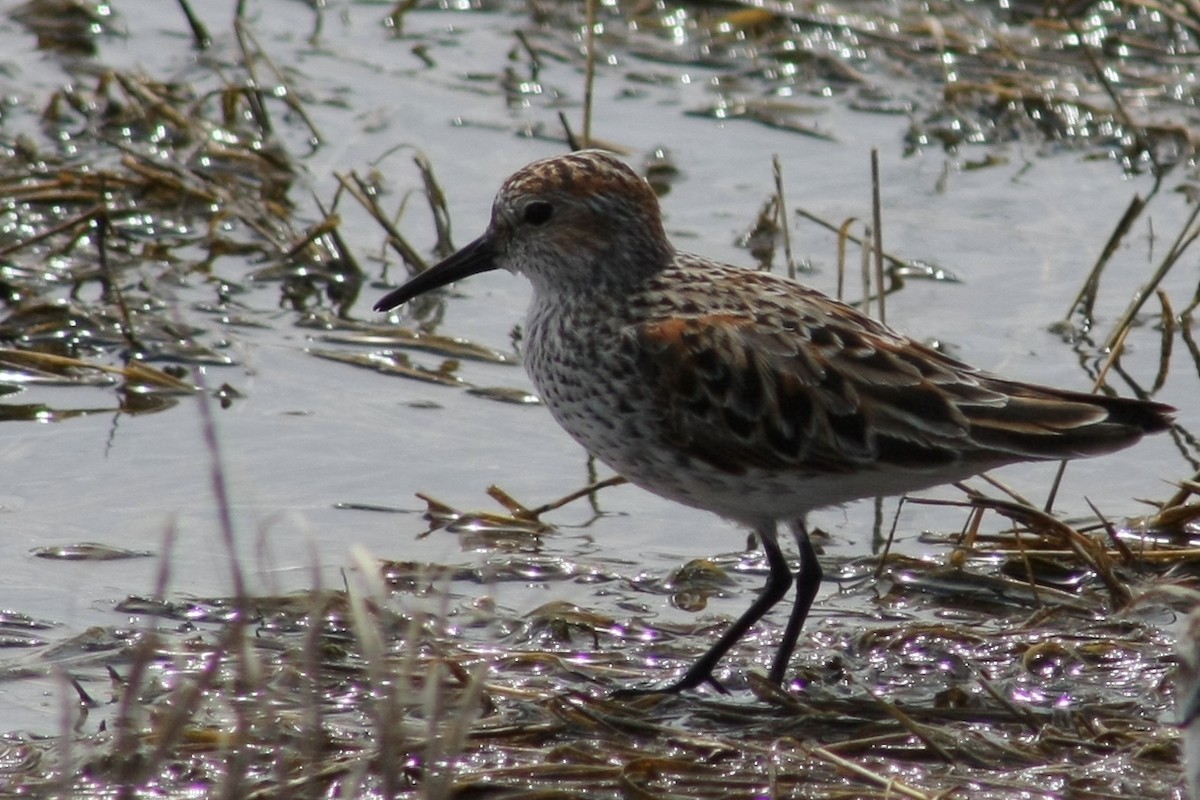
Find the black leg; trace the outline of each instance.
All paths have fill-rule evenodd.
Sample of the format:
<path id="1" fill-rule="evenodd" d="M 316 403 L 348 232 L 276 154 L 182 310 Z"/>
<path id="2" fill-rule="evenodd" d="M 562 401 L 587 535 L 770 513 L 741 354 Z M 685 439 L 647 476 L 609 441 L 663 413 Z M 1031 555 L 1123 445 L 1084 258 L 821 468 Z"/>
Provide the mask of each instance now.
<path id="1" fill-rule="evenodd" d="M 773 683 L 781 685 L 792 654 L 795 648 L 800 632 L 820 586 L 822 578 L 822 569 L 812 546 L 803 520 L 798 520 L 792 525 L 799 552 L 799 567 L 795 576 L 796 588 L 796 598 L 782 639 L 771 666 L 770 677 Z"/>
<path id="2" fill-rule="evenodd" d="M 706 682 L 710 683 L 720 691 L 725 691 L 712 677 L 712 673 L 720 659 L 785 595 L 792 583 L 791 570 L 776 541 L 776 526 L 774 522 L 758 526 L 756 532 L 767 557 L 769 572 L 766 584 L 758 597 L 746 612 L 733 623 L 710 649 L 696 661 L 690 669 L 677 681 L 664 688 L 645 691 L 623 691 L 618 694 L 671 693 L 694 688 Z"/>

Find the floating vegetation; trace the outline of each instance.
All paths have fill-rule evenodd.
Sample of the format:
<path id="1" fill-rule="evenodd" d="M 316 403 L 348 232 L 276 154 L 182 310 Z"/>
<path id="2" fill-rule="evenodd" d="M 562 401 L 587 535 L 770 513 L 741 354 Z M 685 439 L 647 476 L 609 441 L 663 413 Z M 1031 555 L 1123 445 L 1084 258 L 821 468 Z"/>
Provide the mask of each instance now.
<path id="1" fill-rule="evenodd" d="M 632 598 L 633 575 L 606 574 L 496 542 L 489 557 L 470 569 L 387 561 L 376 578 L 364 573 L 358 588 L 274 597 L 200 599 L 182 603 L 130 596 L 118 611 L 187 624 L 186 629 L 150 628 L 130 633 L 94 631 L 55 648 L 43 661 L 81 676 L 107 664 L 114 698 L 96 697 L 96 682 L 80 683 L 79 715 L 105 714 L 122 734 L 78 744 L 89 782 L 152 784 L 166 791 L 236 780 L 244 795 L 303 785 L 324 795 L 425 796 L 432 784 L 448 794 L 481 790 L 513 797 L 565 796 L 628 797 L 631 787 L 648 796 L 726 797 L 739 792 L 812 797 L 897 795 L 894 771 L 903 765 L 905 796 L 930 798 L 963 785 L 986 797 L 1050 796 L 1084 785 L 1097 794 L 1136 791 L 1139 797 L 1170 797 L 1178 778 L 1173 733 L 1157 721 L 1163 701 L 1144 696 L 1145 686 L 1168 680 L 1173 661 L 1169 643 L 1155 634 L 1153 603 L 1112 616 L 1103 586 L 1083 587 L 1074 599 L 998 575 L 984 553 L 955 569 L 918 561 L 896 564 L 879 602 L 892 619 L 864 627 L 829 621 L 798 656 L 796 677 L 783 692 L 753 670 L 757 647 L 778 633 L 766 627 L 739 650 L 723 679 L 751 693 L 754 702 L 714 696 L 609 698 L 612 687 L 643 684 L 703 650 L 706 627 L 644 618 L 620 618 L 556 599 L 524 612 L 473 599 L 462 587 L 586 580 Z M 658 591 L 667 592 L 743 591 L 710 564 L 692 563 Z M 36 743 L 8 737 L 7 746 L 28 754 L 1 766 L 10 784 L 31 792 L 51 785 L 38 778 Z M 29 636 L 29 620 L 0 618 L 0 633 Z M 923 617 L 941 607 L 951 615 L 945 622 Z M 871 593 L 874 581 L 864 581 L 846 593 Z M 228 770 L 229 757 L 244 759 L 235 778 Z M 285 764 L 271 754 L 283 751 L 298 756 Z"/>
<path id="2" fill-rule="evenodd" d="M 448 358 L 472 360 L 488 363 L 513 364 L 516 360 L 511 356 L 463 339 L 417 332 L 394 326 L 372 326 L 372 329 L 358 332 L 342 332 L 320 336 L 321 341 L 337 344 L 345 344 L 369 346 L 400 347 L 422 351 Z"/>
<path id="3" fill-rule="evenodd" d="M 455 374 L 458 368 L 458 362 L 453 360 L 444 361 L 438 369 L 432 369 L 413 364 L 406 354 L 390 351 L 375 352 L 368 354 L 360 354 L 315 348 L 308 351 L 316 357 L 374 370 L 384 374 L 395 375 L 447 386 L 466 386 L 465 382 Z"/>
<path id="4" fill-rule="evenodd" d="M 57 560 L 84 561 L 105 561 L 149 557 L 154 556 L 153 552 L 133 550 L 97 543 L 83 542 L 81 543 L 37 548 L 32 552 L 36 557 Z"/>
<path id="5" fill-rule="evenodd" d="M 753 1 L 733 10 L 697 4 L 642 7 L 632 17 L 614 9 L 599 17 L 605 49 L 630 71 L 630 79 L 644 84 L 673 83 L 688 66 L 701 70 L 716 99 L 695 113 L 725 119 L 746 119 L 806 135 L 838 138 L 837 129 L 818 130 L 796 119 L 811 99 L 835 97 L 863 113 L 907 114 L 912 121 L 906 138 L 910 152 L 932 147 L 956 151 L 971 145 L 1022 142 L 1043 150 L 1078 148 L 1115 156 L 1127 170 L 1162 173 L 1195 154 L 1196 127 L 1187 121 L 1196 107 L 1194 55 L 1200 51 L 1200 19 L 1187 4 L 1121 2 L 1098 4 L 825 2 L 821 4 Z M 565 58 L 575 46 L 577 17 L 563 7 L 557 20 L 521 40 L 534 58 Z"/>
<path id="6" fill-rule="evenodd" d="M 721 102 L 711 107 L 691 110 L 688 114 L 694 116 L 711 118 L 718 121 L 737 120 L 750 120 L 775 128 L 827 140 L 835 138 L 830 134 L 822 131 L 814 125 L 802 122 L 797 119 L 818 113 L 814 108 L 777 101 L 762 101 L 742 100 L 733 103 Z"/>

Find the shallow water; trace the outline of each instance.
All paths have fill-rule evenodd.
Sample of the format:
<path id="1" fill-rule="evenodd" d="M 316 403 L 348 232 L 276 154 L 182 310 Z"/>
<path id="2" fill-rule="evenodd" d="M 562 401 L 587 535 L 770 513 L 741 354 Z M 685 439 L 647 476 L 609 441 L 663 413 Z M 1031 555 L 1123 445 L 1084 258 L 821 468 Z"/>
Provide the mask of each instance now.
<path id="1" fill-rule="evenodd" d="M 296 325 L 298 314 L 280 309 L 276 284 L 250 284 L 238 299 L 261 328 L 217 325 L 194 304 L 213 300 L 215 288 L 198 279 L 173 289 L 181 316 L 210 331 L 203 341 L 233 358 L 233 366 L 203 368 L 208 387 L 229 383 L 243 396 L 226 409 L 211 406 L 220 447 L 219 461 L 205 442 L 197 397 L 157 414 L 98 413 L 54 423 L 6 423 L 0 443 L 1 607 L 49 623 L 38 635 L 46 644 L 64 641 L 94 626 L 136 624 L 113 610 L 128 595 L 152 595 L 165 557 L 171 597 L 227 596 L 234 589 L 211 486 L 215 460 L 230 489 L 237 557 L 253 595 L 312 587 L 315 564 L 324 587 L 340 587 L 354 547 L 393 560 L 475 565 L 497 556 L 445 531 L 417 538 L 427 527 L 418 490 L 460 508 L 499 510 L 484 492 L 493 482 L 532 507 L 587 484 L 586 457 L 539 407 L 492 402 L 455 389 L 396 379 L 310 356 L 318 332 Z M 1016 378 L 1084 390 L 1092 384 L 1071 346 L 1052 333 L 1131 196 L 1150 192 L 1150 177 L 1129 177 L 1115 162 L 1068 150 L 1042 155 L 1030 143 L 903 156 L 907 116 L 853 111 L 841 97 L 803 97 L 834 142 L 740 121 L 723 122 L 684 113 L 711 102 L 715 68 L 648 60 L 614 49 L 615 63 L 597 74 L 596 136 L 630 148 L 632 163 L 659 146 L 668 147 L 682 173 L 663 202 L 668 229 L 680 248 L 745 265 L 752 259 L 734 243 L 772 191 L 771 155 L 780 155 L 789 204 L 835 222 L 869 215 L 869 150 L 880 149 L 886 249 L 951 270 L 962 283 L 914 280 L 887 301 L 887 322 L 919 339 L 940 341 L 969 362 Z M 308 156 L 304 130 L 279 110 L 278 133 L 306 170 L 301 182 L 323 201 L 334 193 L 334 173 L 379 171 L 391 192 L 389 209 L 421 183 L 409 155 L 423 152 L 446 191 L 456 244 L 472 240 L 486 223 L 492 194 L 506 175 L 529 160 L 564 151 L 562 142 L 513 134 L 533 128 L 557 138 L 559 109 L 577 119 L 582 80 L 574 63 L 545 59 L 536 92 L 507 101 L 496 89 L 524 19 L 521 11 L 409 11 L 402 38 L 388 35 L 379 5 L 350 3 L 327 8 L 317 44 L 307 41 L 313 18 L 296 4 L 253 3 L 252 29 L 303 98 L 324 143 Z M 561 531 L 541 538 L 539 554 L 634 579 L 666 575 L 693 558 L 741 552 L 746 536 L 714 516 L 678 507 L 629 486 L 602 491 L 599 519 L 581 502 L 547 516 Z M 1159 436 L 1117 456 L 1070 465 L 1056 508 L 1067 516 L 1087 516 L 1089 497 L 1111 519 L 1145 513 L 1133 498 L 1162 498 L 1195 469 L 1194 443 L 1184 456 L 1171 436 Z M 147 0 L 117 4 L 122 37 L 102 37 L 93 63 L 187 81 L 210 81 L 205 59 L 234 59 L 226 15 L 201 7 L 216 38 L 212 57 L 193 53 L 174 5 Z M 512 275 L 488 274 L 463 282 L 449 300 L 438 332 L 508 351 L 512 327 L 521 322 L 529 288 Z M 518 616 L 557 598 L 615 615 L 638 603 L 655 622 L 697 620 L 656 594 L 598 590 L 592 581 L 530 581 L 455 585 L 456 598 L 488 595 Z M 1104 337 L 1189 211 L 1180 195 L 1164 192 L 1126 240 L 1103 282 L 1096 331 Z M 38 49 L 26 29 L 3 18 L 0 41 L 14 113 L 4 120 L 6 138 L 36 128 L 37 98 L 70 78 L 62 61 Z M 0 729 L 56 734 L 61 687 L 49 679 L 0 682 Z M 871 551 L 875 506 L 865 502 L 816 514 L 811 522 L 831 534 L 824 552 L 831 565 Z M 945 550 L 916 541 L 922 530 L 957 531 L 967 517 L 962 510 L 909 505 L 896 526 L 899 551 L 944 558 Z M 116 407 L 111 388 L 31 387 L 0 402 L 101 409 Z M 800 220 L 793 229 L 793 248 L 817 267 L 806 282 L 833 291 L 834 237 Z M 1160 400 L 1179 406 L 1185 430 L 1200 422 L 1196 365 L 1179 353 Z M 340 230 L 374 279 L 382 232 L 365 214 L 346 201 Z M 105 561 L 44 559 L 34 550 L 81 542 L 150 551 L 156 557 Z M 840 599 L 833 583 L 824 588 L 808 636 L 841 615 L 876 616 L 867 592 Z M 1130 334 L 1125 364 L 1145 387 L 1154 380 L 1160 335 L 1144 325 Z M 476 385 L 530 388 L 520 367 L 463 362 L 459 374 Z M 1045 496 L 1053 465 L 1006 468 L 997 476 L 1035 502 Z M 739 613 L 762 579 L 756 571 L 702 610 L 712 619 Z M 433 232 L 423 203 L 413 200 L 400 225 L 413 242 L 430 244 Z M 256 266 L 231 255 L 216 261 L 214 274 L 241 284 Z M 1196 287 L 1191 265 L 1167 281 L 1178 309 Z M 367 286 L 349 313 L 365 320 L 384 286 Z M 403 514 L 337 508 L 338 504 L 393 505 Z M 8 651 L 13 663 L 38 660 L 36 648 Z M 1007 161 L 981 170 L 965 168 L 990 153 Z M 894 514 L 895 499 L 883 502 L 884 531 Z M 414 360 L 436 368 L 442 357 L 416 354 Z M 424 45 L 432 67 L 413 52 Z M 927 495 L 959 498 L 951 488 Z M 292 199 L 311 206 L 303 188 Z"/>

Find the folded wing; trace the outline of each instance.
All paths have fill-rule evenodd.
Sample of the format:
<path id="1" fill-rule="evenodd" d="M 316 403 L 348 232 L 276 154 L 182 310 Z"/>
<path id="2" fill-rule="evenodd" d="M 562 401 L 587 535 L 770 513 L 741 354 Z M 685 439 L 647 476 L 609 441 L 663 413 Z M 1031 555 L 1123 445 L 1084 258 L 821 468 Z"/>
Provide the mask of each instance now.
<path id="1" fill-rule="evenodd" d="M 645 322 L 629 330 L 643 378 L 659 397 L 667 436 L 683 452 L 730 472 L 743 472 L 747 466 L 828 473 L 847 473 L 882 466 L 941 472 L 960 463 L 966 472 L 1016 460 L 1073 458 L 1114 451 L 1170 424 L 1170 407 L 1145 401 L 1088 395 L 1009 381 L 982 372 L 900 335 L 842 305 L 830 316 L 828 300 L 817 310 L 793 303 L 786 310 L 683 316 Z"/>

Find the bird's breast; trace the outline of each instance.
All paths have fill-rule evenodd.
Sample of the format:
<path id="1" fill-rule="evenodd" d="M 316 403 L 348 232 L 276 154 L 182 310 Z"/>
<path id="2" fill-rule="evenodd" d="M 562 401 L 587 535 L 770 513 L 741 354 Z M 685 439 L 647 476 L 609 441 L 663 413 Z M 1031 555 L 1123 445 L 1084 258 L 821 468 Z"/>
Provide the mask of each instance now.
<path id="1" fill-rule="evenodd" d="M 628 320 L 614 325 L 611 314 L 597 314 L 593 308 L 540 307 L 534 304 L 527 319 L 524 346 L 525 366 L 542 400 L 561 427 L 595 457 L 632 482 L 661 496 L 744 520 L 756 519 L 764 500 L 745 490 L 745 476 L 734 476 L 682 451 L 673 437 L 667 409 L 637 360 L 636 340 L 630 329 L 637 321 Z M 778 491 L 779 487 L 766 482 L 760 487 L 763 493 Z M 745 499 L 747 507 L 744 513 L 737 507 Z"/>
<path id="2" fill-rule="evenodd" d="M 626 327 L 609 314 L 585 304 L 557 306 L 534 303 L 527 320 L 524 355 L 526 369 L 542 400 L 562 427 L 592 453 L 611 463 L 611 453 L 629 451 L 631 441 L 650 435 L 661 420 L 645 382 L 639 379 L 636 361 L 622 344 Z"/>

